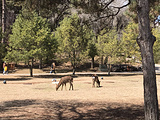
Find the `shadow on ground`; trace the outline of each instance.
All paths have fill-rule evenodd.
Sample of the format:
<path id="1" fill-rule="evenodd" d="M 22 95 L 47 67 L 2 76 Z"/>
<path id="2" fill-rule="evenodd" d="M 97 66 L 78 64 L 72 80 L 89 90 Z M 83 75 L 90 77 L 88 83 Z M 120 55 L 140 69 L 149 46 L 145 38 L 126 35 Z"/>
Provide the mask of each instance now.
<path id="1" fill-rule="evenodd" d="M 11 78 L 0 78 L 0 81 L 5 81 L 3 80 L 10 81 L 22 81 L 31 80 L 33 78 L 25 77 L 13 78 L 15 77 Z"/>
<path id="2" fill-rule="evenodd" d="M 0 81 L 5 81 L 3 80 L 10 81 L 24 81 L 31 80 L 33 78 L 59 78 L 70 75 L 74 78 L 81 77 L 90 77 L 93 75 L 91 73 L 85 74 L 79 74 L 81 73 L 75 75 L 69 74 L 64 74 L 66 75 L 61 74 L 63 75 L 53 74 L 49 75 L 51 74 L 47 75 L 48 74 L 44 75 L 40 75 L 42 74 L 37 75 L 33 75 L 33 77 L 20 75 L 16 77 L 5 78 L 4 76 L 4 78 L 0 78 Z M 109 76 L 105 74 L 96 74 L 100 77 L 98 78 L 101 79 L 101 77 L 108 76 L 109 77 L 116 76 L 115 74 Z M 137 74 L 135 74 L 121 75 L 120 74 L 118 75 L 117 76 L 133 76 Z"/>
<path id="3" fill-rule="evenodd" d="M 0 119 L 10 120 L 13 119 L 20 119 L 41 120 L 89 120 L 140 120 L 144 119 L 144 114 L 143 107 L 138 105 L 124 104 L 115 103 L 95 102 L 88 102 L 68 101 L 50 101 L 34 100 L 30 100 L 26 99 L 28 100 L 20 100 L 8 101 L 0 104 L 0 110 L 1 114 L 0 115 Z"/>
<path id="4" fill-rule="evenodd" d="M 44 75 L 34 75 L 35 78 L 60 78 L 65 76 L 70 75 L 75 78 L 77 77 L 81 77 L 79 76 L 84 77 L 90 77 L 94 74 L 96 74 L 100 77 L 105 76 L 109 77 L 116 76 L 135 76 L 140 74 L 134 74 L 130 73 L 122 74 L 124 73 L 120 74 L 115 74 L 115 73 L 110 75 L 103 73 L 104 74 L 100 73 L 102 74 L 96 73 L 84 73 L 86 74 L 81 73 L 77 73 L 74 75 L 70 73 L 67 74 L 63 74 L 65 75 L 61 74 L 62 75 L 57 74 L 52 74 L 46 75 L 48 74 Z M 22 75 L 21 77 L 23 77 Z"/>

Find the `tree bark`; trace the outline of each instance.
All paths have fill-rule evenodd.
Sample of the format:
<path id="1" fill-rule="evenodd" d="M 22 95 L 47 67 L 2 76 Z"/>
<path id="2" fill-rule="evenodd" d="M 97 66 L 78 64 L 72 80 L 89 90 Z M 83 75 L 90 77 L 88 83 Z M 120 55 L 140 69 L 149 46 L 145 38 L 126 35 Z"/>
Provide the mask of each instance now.
<path id="1" fill-rule="evenodd" d="M 94 57 L 92 57 L 91 68 L 94 68 Z"/>
<path id="2" fill-rule="evenodd" d="M 33 58 L 30 65 L 29 63 L 30 74 L 30 77 L 33 77 Z"/>
<path id="3" fill-rule="evenodd" d="M 140 47 L 142 59 L 143 71 L 143 75 L 144 93 L 144 104 L 145 116 L 145 120 L 159 120 L 159 111 L 158 107 L 157 90 L 156 80 L 155 65 L 153 55 L 153 45 L 156 39 L 152 34 L 151 31 L 150 27 L 149 14 L 149 5 L 148 0 L 137 0 L 137 12 L 138 16 L 139 32 L 139 37 L 137 38 L 137 42 Z"/>
<path id="4" fill-rule="evenodd" d="M 42 58 L 40 58 L 39 61 L 39 69 L 42 69 Z"/>
<path id="5" fill-rule="evenodd" d="M 108 76 L 110 76 L 111 68 L 111 64 L 108 64 L 107 66 L 108 72 Z"/>
<path id="6" fill-rule="evenodd" d="M 6 0 L 2 0 L 2 35 L 3 33 L 2 41 L 0 42 L 5 43 L 5 36 L 4 36 L 6 29 Z"/>
<path id="7" fill-rule="evenodd" d="M 103 65 L 104 64 L 103 57 L 102 55 L 101 57 L 101 65 Z"/>
<path id="8" fill-rule="evenodd" d="M 75 75 L 76 67 L 76 53 L 74 49 L 73 52 L 73 61 L 71 61 L 73 68 L 73 75 Z"/>

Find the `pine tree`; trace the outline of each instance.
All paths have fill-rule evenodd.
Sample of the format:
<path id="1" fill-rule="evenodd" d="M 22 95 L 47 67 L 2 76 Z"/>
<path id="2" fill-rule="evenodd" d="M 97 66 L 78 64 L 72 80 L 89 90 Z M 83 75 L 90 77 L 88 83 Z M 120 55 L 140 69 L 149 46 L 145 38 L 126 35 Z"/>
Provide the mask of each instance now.
<path id="1" fill-rule="evenodd" d="M 132 22 L 130 22 L 126 28 L 125 28 L 123 32 L 122 43 L 122 51 L 124 55 L 124 62 L 135 62 L 136 60 L 138 61 L 142 60 L 140 58 L 140 50 L 138 45 L 136 41 L 138 34 L 138 25 L 136 23 Z M 133 57 L 135 58 L 129 61 L 126 61 L 126 58 L 131 58 Z"/>
<path id="2" fill-rule="evenodd" d="M 156 42 L 156 37 L 152 35 L 151 29 L 150 27 L 149 10 L 150 10 L 149 5 L 149 0 L 137 0 L 137 11 L 139 30 L 139 35 L 137 39 L 137 42 L 140 48 L 141 52 L 142 62 L 143 68 L 143 72 L 144 90 L 144 106 L 145 116 L 145 120 L 159 120 L 159 110 L 158 105 L 157 88 L 156 79 L 155 66 L 153 54 L 153 47 L 155 40 Z"/>
<path id="3" fill-rule="evenodd" d="M 23 13 L 18 15 L 16 20 L 12 27 L 12 33 L 10 36 L 9 41 L 9 45 L 7 54 L 6 59 L 9 61 L 16 61 L 14 62 L 21 61 L 31 61 L 36 58 L 39 59 L 41 59 L 47 56 L 51 51 L 51 53 L 55 51 L 57 46 L 56 41 L 54 38 L 53 34 L 51 33 L 46 20 L 39 16 L 38 15 L 35 11 L 31 13 L 26 10 L 24 10 L 21 12 Z M 32 63 L 30 66 L 30 74 L 32 77 Z"/>
<path id="4" fill-rule="evenodd" d="M 101 60 L 101 64 L 105 63 L 103 61 L 104 56 L 106 59 L 106 64 L 108 64 L 109 65 L 108 69 L 109 67 L 108 71 L 108 75 L 110 75 L 110 70 L 111 66 L 110 66 L 111 64 L 120 63 L 121 61 L 120 59 L 121 55 L 122 50 L 121 52 L 122 45 L 121 41 L 118 41 L 117 37 L 117 33 L 115 29 L 113 29 L 106 33 L 106 30 L 102 30 L 99 36 L 98 35 L 98 40 L 97 45 L 98 55 L 102 58 Z"/>
<path id="5" fill-rule="evenodd" d="M 73 69 L 73 74 L 75 74 L 75 70 L 76 68 L 81 62 L 87 58 L 88 52 L 87 44 L 88 46 L 88 40 L 91 39 L 90 36 L 91 32 L 90 31 L 86 26 L 82 26 L 79 17 L 76 15 L 71 15 L 73 16 L 65 17 L 63 20 L 60 24 L 61 25 L 57 28 L 56 35 L 57 40 L 58 38 L 59 48 L 59 52 L 60 54 L 64 53 L 63 56 L 71 62 Z"/>

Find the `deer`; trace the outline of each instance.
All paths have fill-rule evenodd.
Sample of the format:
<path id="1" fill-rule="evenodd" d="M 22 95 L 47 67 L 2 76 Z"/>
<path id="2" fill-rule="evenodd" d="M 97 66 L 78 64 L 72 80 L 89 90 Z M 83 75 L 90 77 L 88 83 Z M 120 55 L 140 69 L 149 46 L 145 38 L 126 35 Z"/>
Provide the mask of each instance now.
<path id="1" fill-rule="evenodd" d="M 93 74 L 92 77 L 92 87 L 95 87 L 95 81 L 97 85 L 96 87 L 100 87 L 100 82 L 98 76 L 95 74 Z"/>
<path id="2" fill-rule="evenodd" d="M 56 92 L 58 90 L 61 85 L 62 85 L 61 91 L 62 89 L 63 91 L 63 85 L 65 85 L 65 90 L 66 88 L 66 83 L 70 83 L 70 86 L 69 91 L 71 88 L 71 86 L 73 91 L 73 77 L 69 76 L 64 76 L 66 77 L 62 77 L 59 82 L 56 86 Z"/>

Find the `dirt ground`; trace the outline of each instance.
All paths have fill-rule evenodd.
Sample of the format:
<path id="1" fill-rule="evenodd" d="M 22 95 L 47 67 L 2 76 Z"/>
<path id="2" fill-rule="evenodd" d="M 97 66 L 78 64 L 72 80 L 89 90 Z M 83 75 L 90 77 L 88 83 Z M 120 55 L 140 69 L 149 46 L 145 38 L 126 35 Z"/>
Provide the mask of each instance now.
<path id="1" fill-rule="evenodd" d="M 74 91 L 68 91 L 69 85 L 68 83 L 66 91 L 64 86 L 62 92 L 60 88 L 57 92 L 55 89 L 55 85 L 52 81 L 53 77 L 57 82 L 65 74 L 53 74 L 45 73 L 39 70 L 34 71 L 34 77 L 30 77 L 26 74 L 23 74 L 29 71 L 24 70 L 20 70 L 15 73 L 11 73 L 7 75 L 0 74 L 0 120 L 19 120 L 23 119 L 36 120 L 144 120 L 143 101 L 143 79 L 142 75 L 134 74 L 123 74 L 107 76 L 100 74 L 98 75 L 101 82 L 101 88 L 92 88 L 92 77 L 86 73 L 86 75 L 75 75 L 73 84 L 74 86 Z M 158 98 L 160 98 L 159 90 L 160 82 L 160 75 L 157 75 Z M 6 80 L 6 84 L 2 84 L 4 80 Z M 100 78 L 103 77 L 103 79 Z"/>

